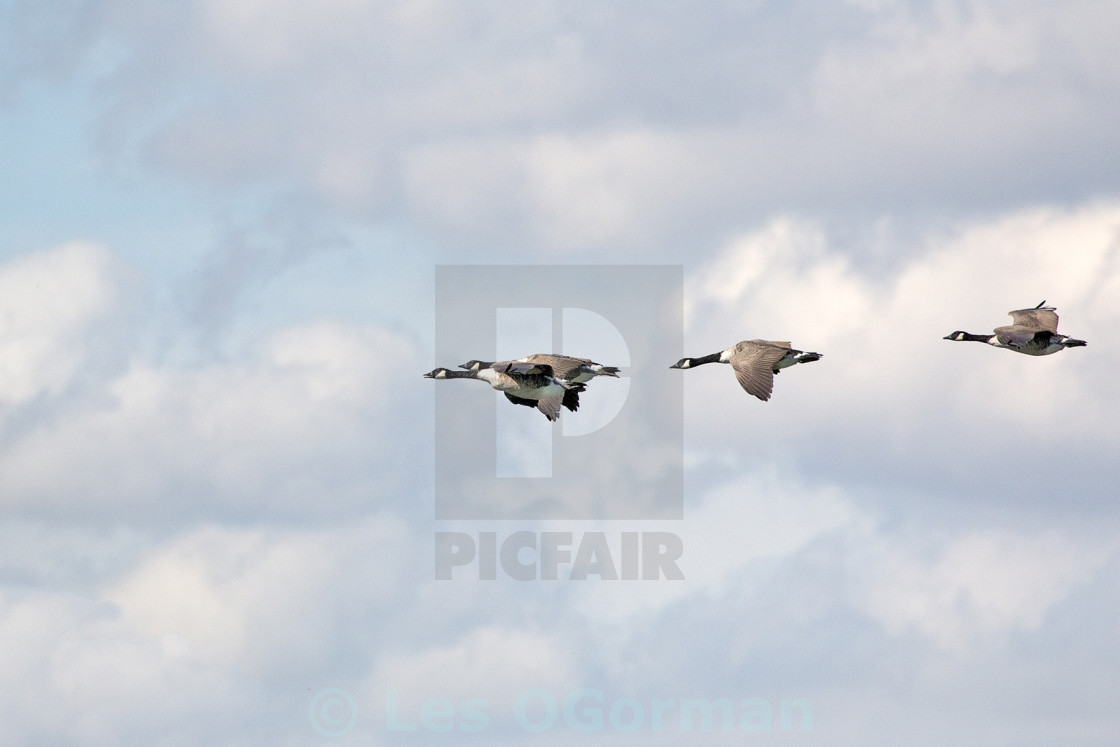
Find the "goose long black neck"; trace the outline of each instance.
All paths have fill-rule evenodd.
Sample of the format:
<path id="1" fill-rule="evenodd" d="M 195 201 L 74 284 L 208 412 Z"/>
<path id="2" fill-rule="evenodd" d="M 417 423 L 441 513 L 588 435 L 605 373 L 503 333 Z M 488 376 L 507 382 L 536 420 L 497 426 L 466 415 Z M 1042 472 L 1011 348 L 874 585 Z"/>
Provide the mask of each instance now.
<path id="1" fill-rule="evenodd" d="M 723 351 L 692 359 L 691 366 L 695 366 L 709 363 L 718 362 L 720 359 Z"/>
<path id="2" fill-rule="evenodd" d="M 465 378 L 477 378 L 477 372 L 472 370 L 435 369 L 427 374 L 424 374 L 425 378 L 442 379 Z"/>

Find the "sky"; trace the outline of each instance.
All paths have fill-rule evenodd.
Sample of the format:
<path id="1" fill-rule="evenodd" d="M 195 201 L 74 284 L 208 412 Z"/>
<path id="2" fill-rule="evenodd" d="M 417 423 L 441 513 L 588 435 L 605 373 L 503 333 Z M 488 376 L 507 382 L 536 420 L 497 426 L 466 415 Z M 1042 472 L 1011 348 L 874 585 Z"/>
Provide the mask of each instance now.
<path id="1" fill-rule="evenodd" d="M 0 555 L 0 744 L 497 744 L 1112 745 L 1120 743 L 1120 446 L 1117 336 L 1120 325 L 1120 6 L 1106 0 L 769 2 L 529 2 L 204 0 L 144 6 L 117 0 L 0 0 Z M 666 309 L 684 343 L 655 361 L 564 332 L 565 352 L 624 367 L 625 380 L 595 380 L 552 438 L 575 442 L 646 380 L 675 381 L 683 414 L 680 455 L 648 454 L 633 469 L 675 459 L 684 467 L 681 519 L 436 520 L 437 432 L 459 443 L 494 434 L 444 406 L 452 400 L 486 413 L 499 395 L 474 382 L 430 382 L 422 373 L 497 352 L 468 349 L 438 360 L 436 269 L 445 265 L 665 266 L 679 268 L 683 293 Z M 600 538 L 621 557 L 628 533 L 678 537 L 683 580 L 572 578 L 522 580 L 464 565 L 447 581 L 433 573 L 440 535 L 572 533 L 572 549 Z M 746 396 L 724 366 L 669 372 L 669 364 L 754 338 L 789 341 L 824 358 L 781 372 L 768 403 Z M 1043 300 L 1059 309 L 1061 331 L 1089 344 L 1041 359 L 941 339 L 955 329 L 983 334 Z M 543 417 L 497 400 L 498 421 L 537 439 Z M 589 471 L 605 495 L 625 493 L 635 474 Z"/>

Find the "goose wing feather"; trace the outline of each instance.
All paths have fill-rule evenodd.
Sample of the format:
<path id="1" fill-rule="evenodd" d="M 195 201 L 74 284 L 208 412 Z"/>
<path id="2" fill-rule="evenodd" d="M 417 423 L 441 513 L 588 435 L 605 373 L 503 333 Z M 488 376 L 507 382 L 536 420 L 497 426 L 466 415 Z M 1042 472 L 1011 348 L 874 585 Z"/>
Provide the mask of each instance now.
<path id="1" fill-rule="evenodd" d="M 995 335 L 1000 343 L 1014 349 L 1023 349 L 1035 342 L 1037 337 L 1041 335 L 1048 337 L 1050 333 L 1046 329 L 1028 327 L 1020 325 L 999 327 L 994 330 Z"/>
<path id="2" fill-rule="evenodd" d="M 1053 307 L 1040 307 L 1042 308 L 1023 309 L 1007 312 L 1013 319 L 1013 326 L 1029 328 L 1035 330 L 1044 330 L 1054 333 L 1057 329 L 1059 318 Z"/>
<path id="3" fill-rule="evenodd" d="M 772 394 L 773 386 L 773 366 L 790 351 L 790 342 L 774 342 L 759 340 L 752 340 L 739 343 L 729 361 L 736 375 L 737 381 L 745 391 L 763 401 L 768 401 Z"/>
<path id="4" fill-rule="evenodd" d="M 562 391 L 553 395 L 539 399 L 536 403 L 537 408 L 545 415 L 548 420 L 553 421 L 558 419 L 564 400 L 564 392 Z"/>
<path id="5" fill-rule="evenodd" d="M 503 361 L 492 364 L 491 368 L 500 372 L 512 375 L 541 375 L 552 376 L 552 367 L 536 362 L 518 361 Z"/>
<path id="6" fill-rule="evenodd" d="M 589 359 L 579 358 L 554 354 L 534 354 L 524 358 L 527 362 L 535 364 L 549 366 L 557 378 L 568 379 L 575 375 L 578 370 L 585 365 L 595 363 Z"/>
<path id="7" fill-rule="evenodd" d="M 732 363 L 738 383 L 748 393 L 764 401 L 768 401 L 771 396 L 773 388 L 773 372 L 769 367 L 761 366 L 752 366 Z"/>

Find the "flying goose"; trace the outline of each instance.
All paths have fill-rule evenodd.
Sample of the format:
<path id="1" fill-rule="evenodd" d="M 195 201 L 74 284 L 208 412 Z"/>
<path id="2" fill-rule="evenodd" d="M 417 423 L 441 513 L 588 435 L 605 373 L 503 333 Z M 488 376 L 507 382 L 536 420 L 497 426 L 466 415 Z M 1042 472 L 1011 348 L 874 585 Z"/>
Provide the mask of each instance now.
<path id="1" fill-rule="evenodd" d="M 605 366 L 589 359 L 568 356 L 556 354 L 534 354 L 517 359 L 517 362 L 545 365 L 552 367 L 554 377 L 573 383 L 586 383 L 596 376 L 608 376 L 617 378 L 620 369 L 616 367 Z M 460 365 L 460 369 L 477 370 L 481 367 L 487 367 L 494 366 L 493 362 L 472 360 Z"/>
<path id="2" fill-rule="evenodd" d="M 586 358 L 579 358 L 557 354 L 533 354 L 517 359 L 513 362 L 550 366 L 556 378 L 574 385 L 565 392 L 563 406 L 574 412 L 579 408 L 578 394 L 586 390 L 584 384 L 596 376 L 609 376 L 617 378 L 620 369 L 603 365 Z M 482 368 L 497 366 L 504 362 L 493 362 L 473 359 L 463 364 L 459 368 L 476 371 Z M 535 402 L 518 398 L 507 393 L 507 398 L 513 403 L 532 407 L 537 406 Z"/>
<path id="3" fill-rule="evenodd" d="M 771 396 L 773 387 L 773 375 L 779 373 L 780 369 L 796 364 L 818 361 L 822 354 L 793 349 L 788 341 L 756 340 L 742 341 L 720 352 L 697 358 L 683 358 L 669 368 L 686 369 L 713 362 L 728 363 L 734 370 L 738 381 L 745 391 L 763 401 L 768 401 Z"/>
<path id="4" fill-rule="evenodd" d="M 461 378 L 482 380 L 489 383 L 492 388 L 503 393 L 512 403 L 538 408 L 550 422 L 557 420 L 562 405 L 566 405 L 573 411 L 578 408 L 578 392 L 583 390 L 582 384 L 573 384 L 556 378 L 550 366 L 533 364 L 517 361 L 504 361 L 474 370 L 456 371 L 441 367 L 424 374 L 424 378 L 443 379 Z"/>
<path id="5" fill-rule="evenodd" d="M 1046 306 L 1044 301 L 1033 308 L 1016 310 L 1007 313 L 1014 319 L 1012 325 L 998 327 L 993 330 L 994 334 L 983 335 L 973 334 L 958 330 L 942 338 L 955 341 L 975 341 L 1033 356 L 1049 355 L 1069 347 L 1087 346 L 1085 341 L 1071 338 L 1056 332 L 1059 319 L 1054 307 Z"/>

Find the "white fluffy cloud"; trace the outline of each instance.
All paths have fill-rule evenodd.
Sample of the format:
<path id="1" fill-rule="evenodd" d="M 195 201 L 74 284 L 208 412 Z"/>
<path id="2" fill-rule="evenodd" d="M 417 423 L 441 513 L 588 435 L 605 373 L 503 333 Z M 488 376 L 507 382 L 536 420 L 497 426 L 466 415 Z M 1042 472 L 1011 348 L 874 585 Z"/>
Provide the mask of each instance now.
<path id="1" fill-rule="evenodd" d="M 594 622 L 595 638 L 605 648 L 629 644 L 634 631 L 673 611 L 673 605 L 690 605 L 711 599 L 750 610 L 749 628 L 768 618 L 771 626 L 787 625 L 794 629 L 842 607 L 866 616 L 894 638 L 915 634 L 941 649 L 961 655 L 1015 632 L 1037 630 L 1049 612 L 1091 580 L 1106 563 L 1117 559 L 1120 548 L 1110 537 L 1086 533 L 1082 524 L 1069 524 L 1062 529 L 1031 528 L 895 527 L 841 486 L 815 487 L 774 471 L 719 485 L 705 492 L 699 505 L 688 511 L 685 524 L 641 528 L 677 532 L 686 548 L 680 563 L 688 583 L 580 584 L 574 598 L 582 615 Z M 821 597 L 804 605 L 762 613 L 756 606 L 766 604 L 775 584 L 787 583 L 794 572 L 799 585 L 814 589 L 826 575 L 837 584 Z M 814 560 L 827 547 L 836 567 L 820 568 Z"/>
<path id="2" fill-rule="evenodd" d="M 227 739 L 233 714 L 255 709 L 254 694 L 240 686 L 234 673 L 204 666 L 184 653 L 173 639 L 148 637 L 107 604 L 74 594 L 44 591 L 22 592 L 4 589 L 0 591 L 0 638 L 5 642 L 5 665 L 0 675 L 0 688 L 6 695 L 0 707 L 0 738 L 9 743 L 29 743 L 52 734 L 51 739 L 96 744 L 182 738 L 189 734 L 201 739 Z"/>
<path id="3" fill-rule="evenodd" d="M 370 685 L 374 702 L 384 702 L 391 691 L 398 700 L 400 716 L 416 721 L 423 702 L 433 697 L 447 698 L 458 704 L 472 698 L 480 698 L 493 705 L 488 709 L 491 717 L 509 719 L 512 706 L 524 692 L 536 689 L 562 692 L 581 680 L 583 676 L 576 661 L 577 654 L 564 645 L 563 640 L 551 631 L 533 631 L 496 625 L 486 625 L 470 631 L 448 646 L 429 646 L 421 651 L 391 654 L 380 663 Z"/>
<path id="4" fill-rule="evenodd" d="M 76 242 L 25 256 L 0 266 L 0 413 L 44 393 L 57 395 L 69 385 L 95 352 L 91 337 L 97 325 L 104 322 L 121 300 L 125 268 L 103 246 L 85 242 Z"/>
<path id="5" fill-rule="evenodd" d="M 355 440 L 363 441 L 365 448 L 393 447 L 385 435 L 371 440 L 370 421 L 380 410 L 376 388 L 396 379 L 387 363 L 375 361 L 380 353 L 398 361 L 411 359 L 407 343 L 378 331 L 350 330 L 328 324 L 284 330 L 265 343 L 249 362 L 184 370 L 135 362 L 125 373 L 107 384 L 103 402 L 87 402 L 63 422 L 45 422 L 4 451 L 0 461 L 10 504 L 43 506 L 58 501 L 93 501 L 101 510 L 123 505 L 162 512 L 161 503 L 186 500 L 198 490 L 233 508 L 306 502 L 307 510 L 331 510 L 321 497 L 335 488 L 352 491 L 344 482 L 360 470 L 340 470 L 341 485 L 331 483 L 330 471 L 305 472 L 317 460 L 337 461 L 337 455 L 357 456 Z M 61 458 L 70 469 L 56 469 Z"/>
<path id="6" fill-rule="evenodd" d="M 371 479 L 369 463 L 392 464 L 394 453 L 410 443 L 378 428 L 380 422 L 403 405 L 381 395 L 411 373 L 416 354 L 408 340 L 378 328 L 323 321 L 289 326 L 272 332 L 240 360 L 191 365 L 152 362 L 124 341 L 116 356 L 131 361 L 125 368 L 86 379 L 82 395 L 43 405 L 48 413 L 22 421 L 0 452 L 5 505 L 31 511 L 73 510 L 102 518 L 123 508 L 153 517 L 188 514 L 220 505 L 235 513 L 278 510 L 325 516 L 366 503 L 404 473 Z M 4 339 L 7 396 L 18 404 L 39 391 L 57 391 L 76 377 L 85 360 L 95 353 L 86 330 L 112 310 L 114 285 L 101 268 L 111 262 L 105 251 L 71 247 L 35 255 L 4 267 L 5 282 L 20 291 L 4 295 L 12 332 Z M 53 408 L 65 408 L 65 417 L 53 415 Z"/>
<path id="7" fill-rule="evenodd" d="M 76 593 L 40 588 L 0 585 L 0 637 L 7 651 L 0 687 L 6 696 L 0 706 L 0 738 L 12 743 L 34 741 L 44 735 L 87 743 L 175 741 L 237 743 L 247 723 L 258 733 L 311 733 L 307 723 L 291 717 L 307 709 L 303 686 L 287 693 L 271 690 L 276 681 L 295 676 L 302 682 L 315 681 L 321 671 L 380 658 L 379 634 L 400 626 L 395 601 L 415 565 L 405 527 L 393 517 L 379 517 L 343 528 L 317 530 L 235 529 L 208 525 L 143 551 L 130 567 Z M 66 555 L 65 548 L 55 547 L 55 555 Z"/>
<path id="8" fill-rule="evenodd" d="M 943 210 L 1060 197 L 1060 188 L 1091 191 L 1110 180 L 1109 160 L 1089 156 L 1110 143 L 1118 75 L 1101 30 L 1117 11 L 1100 2 L 1049 4 L 943 3 L 927 10 L 902 2 L 842 4 L 809 14 L 769 12 L 762 6 L 716 5 L 688 18 L 671 4 L 654 4 L 637 20 L 624 9 L 575 10 L 547 0 L 522 6 L 433 2 L 356 3 L 340 0 L 303 9 L 247 0 L 136 13 L 129 5 L 107 2 L 89 14 L 92 31 L 71 33 L 74 48 L 117 45 L 102 132 L 113 153 L 234 191 L 264 184 L 316 194 L 344 215 L 402 219 L 441 235 L 508 252 L 529 243 L 552 256 L 598 256 L 604 249 L 626 256 L 655 249 L 661 257 L 685 244 L 710 240 L 782 209 L 830 210 L 902 204 Z M 55 41 L 34 36 L 36 10 L 24 8 L 26 39 L 13 40 L 17 48 Z"/>
<path id="9" fill-rule="evenodd" d="M 313 531 L 203 528 L 179 538 L 156 550 L 105 590 L 104 599 L 118 607 L 122 615 L 143 632 L 201 660 L 225 666 L 235 663 L 240 669 L 260 675 L 296 669 L 312 672 L 337 653 L 341 637 L 369 639 L 371 631 L 362 631 L 363 626 L 376 626 L 396 593 L 406 570 L 411 573 L 413 558 L 408 548 L 406 527 L 388 517 L 347 527 Z M 369 599 L 384 599 L 377 608 L 367 607 Z M 372 656 L 377 650 L 365 650 L 364 656 Z"/>
<path id="10" fill-rule="evenodd" d="M 859 553 L 864 584 L 855 589 L 856 605 L 896 635 L 915 629 L 949 651 L 961 652 L 978 637 L 997 636 L 1013 630 L 1036 630 L 1049 610 L 1090 578 L 1117 549 L 1115 543 L 1091 542 L 1054 532 L 1026 534 L 1002 530 L 990 530 L 953 537 L 929 554 L 891 542 Z"/>
<path id="11" fill-rule="evenodd" d="M 377 452 L 423 428 L 382 400 L 382 391 L 416 375 L 415 351 L 405 339 L 375 328 L 329 321 L 290 324 L 267 333 L 235 358 L 191 365 L 160 363 L 126 350 L 127 366 L 101 371 L 56 413 L 11 432 L 0 463 L 7 505 L 36 516 L 46 512 L 105 523 L 187 514 L 205 523 L 165 538 L 56 532 L 34 552 L 17 542 L 4 553 L 0 634 L 20 649 L 4 688 L 23 687 L 4 720 L 5 736 L 18 741 L 43 732 L 94 742 L 178 734 L 189 739 L 224 739 L 221 725 L 248 718 L 257 733 L 282 734 L 277 714 L 300 713 L 301 722 L 316 687 L 345 687 L 360 704 L 356 735 L 379 735 L 388 692 L 398 693 L 400 717 L 416 722 L 425 699 L 486 697 L 495 730 L 510 728 L 510 705 L 530 687 L 561 695 L 591 682 L 621 697 L 645 693 L 646 683 L 673 673 L 678 695 L 710 681 L 734 695 L 738 668 L 753 666 L 754 696 L 779 693 L 779 665 L 765 657 L 776 641 L 808 640 L 828 620 L 861 620 L 878 647 L 951 652 L 959 665 L 1017 635 L 1041 635 L 1117 556 L 1114 542 L 1080 535 L 1079 522 L 1052 522 L 1052 511 L 1032 501 L 1039 518 L 982 527 L 942 521 L 917 542 L 889 520 L 899 509 L 869 503 L 859 487 L 821 469 L 800 474 L 787 457 L 762 470 L 744 454 L 790 452 L 802 434 L 883 430 L 853 402 L 878 400 L 873 416 L 899 408 L 910 422 L 886 424 L 918 446 L 956 416 L 990 428 L 978 446 L 1022 432 L 1077 434 L 1099 452 L 1114 438 L 1096 409 L 1021 411 L 1015 398 L 984 395 L 1018 366 L 1043 373 L 1012 386 L 1062 388 L 1073 402 L 1101 396 L 1091 387 L 1107 373 L 1112 355 L 1101 343 L 1116 315 L 1108 301 L 1120 274 L 1111 254 L 1120 208 L 1104 203 L 1076 211 L 1032 210 L 962 227 L 921 244 L 909 260 L 878 274 L 833 252 L 828 231 L 808 221 L 785 217 L 737 239 L 688 278 L 688 346 L 704 353 L 730 343 L 726 330 L 747 329 L 825 352 L 823 361 L 783 373 L 774 400 L 764 405 L 746 398 L 722 368 L 688 371 L 690 483 L 685 524 L 654 527 L 682 535 L 687 581 L 528 588 L 511 581 L 443 585 L 430 579 L 426 535 L 379 501 L 392 458 Z M 1040 361 L 939 339 L 954 327 L 984 329 L 1027 294 L 1059 304 L 1066 330 L 1090 339 L 1090 347 Z M 686 641 L 679 653 L 633 658 L 694 614 L 712 615 L 726 655 L 700 675 L 707 648 Z M 43 327 L 48 350 L 115 310 L 114 274 L 94 275 L 93 288 L 64 324 Z M 111 257 L 78 251 L 44 277 L 45 289 L 77 268 L 111 266 Z M 534 592 L 563 607 L 561 615 L 525 626 L 517 616 Z M 971 372 L 959 382 L 961 403 L 945 409 L 941 393 L 928 391 L 953 364 Z M 48 406 L 75 382 L 80 366 L 37 395 Z M 316 529 L 270 528 L 268 518 L 313 517 Z M 42 704 L 57 698 L 83 704 L 60 722 Z M 110 695 L 115 703 L 148 704 L 150 720 L 102 703 Z M 821 703 L 838 703 L 827 687 L 796 678 Z M 379 504 L 383 514 L 340 529 L 334 519 L 367 513 Z M 988 279 L 1002 269 L 1007 279 L 994 302 Z M 165 506 L 169 495 L 191 500 L 187 509 Z M 59 553 L 87 559 L 87 573 Z M 7 276 L 42 256 L 4 267 Z M 711 417 L 741 410 L 743 419 Z"/>
<path id="12" fill-rule="evenodd" d="M 16 200 L 8 252 L 50 245 L 60 234 L 98 237 L 0 263 L 0 742 L 301 744 L 318 738 L 307 706 L 325 688 L 345 688 L 358 704 L 352 743 L 393 742 L 382 718 L 389 690 L 412 722 L 424 699 L 486 697 L 504 711 L 481 740 L 570 744 L 569 729 L 530 737 L 503 716 L 524 689 L 600 688 L 610 696 L 811 697 L 816 741 L 857 744 L 1116 743 L 1118 545 L 1106 529 L 1115 524 L 1118 315 L 1117 6 L 1104 0 L 1055 3 L 871 0 L 836 3 L 593 4 L 327 0 L 310 6 L 254 0 L 140 6 L 115 0 L 54 4 L 16 0 L 0 10 L 0 125 L 29 161 L 10 189 L 51 198 Z M 547 525 L 559 531 L 677 531 L 684 542 L 684 583 L 432 580 L 429 383 L 421 379 L 431 259 L 449 262 L 688 262 L 686 355 L 760 335 L 824 353 L 822 361 L 783 372 L 768 404 L 744 396 L 725 366 L 678 373 L 686 384 L 686 517 L 683 522 Z M 1044 298 L 1059 308 L 1063 330 L 1090 345 L 1041 360 L 940 339 L 951 330 L 985 331 Z M 153 260 L 165 277 L 143 279 L 112 252 L 198 252 L 205 236 L 218 236 L 207 266 L 169 278 L 192 261 Z M 604 731 L 589 739 L 647 744 L 651 734 Z M 148 296 L 181 300 L 193 310 L 163 309 Z"/>

